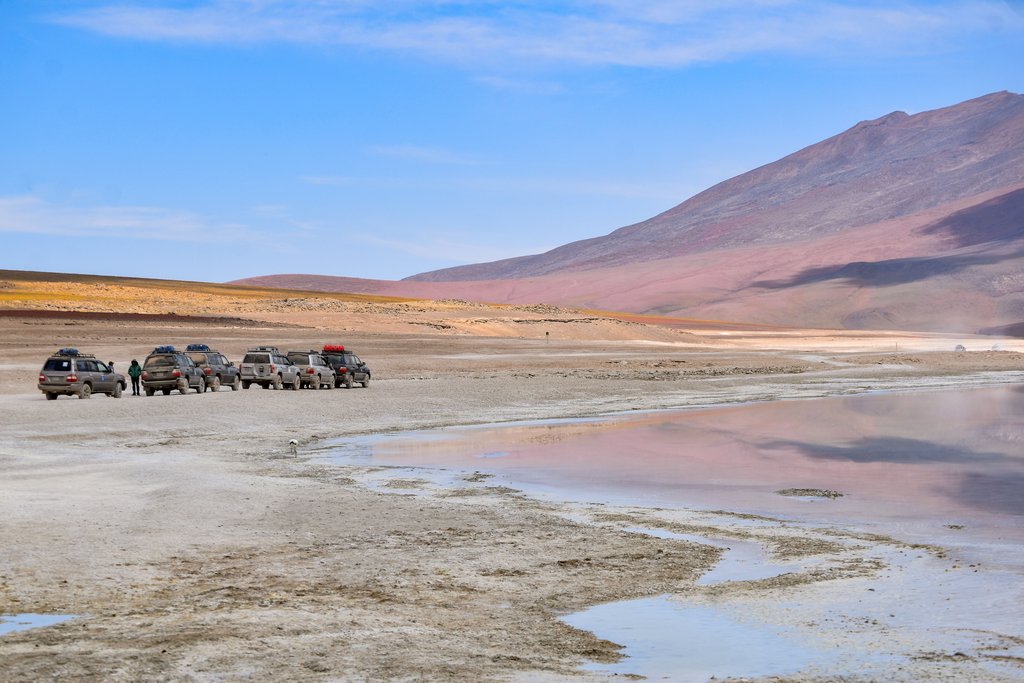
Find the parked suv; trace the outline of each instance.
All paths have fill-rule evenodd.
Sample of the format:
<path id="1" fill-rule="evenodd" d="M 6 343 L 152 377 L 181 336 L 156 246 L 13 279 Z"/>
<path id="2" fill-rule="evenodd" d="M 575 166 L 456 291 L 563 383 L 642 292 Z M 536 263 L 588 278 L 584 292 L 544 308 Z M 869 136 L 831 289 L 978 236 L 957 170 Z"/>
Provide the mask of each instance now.
<path id="1" fill-rule="evenodd" d="M 261 346 L 248 349 L 239 367 L 242 387 L 247 389 L 253 384 L 257 384 L 264 388 L 282 389 L 286 385 L 296 390 L 301 387 L 301 378 L 298 368 L 274 346 Z"/>
<path id="2" fill-rule="evenodd" d="M 45 361 L 39 375 L 38 387 L 45 395 L 47 400 L 56 400 L 60 394 L 76 395 L 81 399 L 89 399 L 93 393 L 104 393 L 115 398 L 120 398 L 127 385 L 125 377 L 113 371 L 113 363 L 100 362 L 94 355 L 81 353 L 76 348 L 62 348 Z"/>
<path id="3" fill-rule="evenodd" d="M 321 354 L 315 350 L 309 351 L 288 351 L 288 357 L 300 370 L 302 381 L 302 386 L 317 389 L 325 388 L 334 389 L 336 373 Z"/>
<path id="4" fill-rule="evenodd" d="M 322 353 L 324 357 L 337 374 L 335 386 L 339 387 L 343 385 L 347 388 L 351 388 L 355 382 L 360 382 L 364 388 L 368 388 L 371 377 L 371 370 L 356 354 L 348 350 L 342 345 L 324 345 Z"/>
<path id="5" fill-rule="evenodd" d="M 229 385 L 234 392 L 241 388 L 241 382 L 238 368 L 219 352 L 212 350 L 207 344 L 189 344 L 186 348 L 186 352 L 196 365 L 202 369 L 206 378 L 206 389 L 217 392 L 221 385 Z"/>
<path id="6" fill-rule="evenodd" d="M 158 389 L 166 396 L 176 389 L 182 394 L 187 393 L 190 388 L 195 389 L 197 393 L 205 392 L 206 382 L 203 370 L 196 365 L 188 355 L 168 345 L 156 347 L 152 353 L 145 360 L 141 377 L 142 383 L 146 396 L 151 397 Z"/>

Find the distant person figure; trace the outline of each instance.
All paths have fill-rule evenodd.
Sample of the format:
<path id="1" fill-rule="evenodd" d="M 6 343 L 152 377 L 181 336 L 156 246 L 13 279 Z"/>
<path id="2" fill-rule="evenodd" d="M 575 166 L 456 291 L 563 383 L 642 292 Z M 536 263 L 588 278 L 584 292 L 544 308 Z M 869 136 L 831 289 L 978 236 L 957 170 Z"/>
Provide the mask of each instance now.
<path id="1" fill-rule="evenodd" d="M 133 359 L 129 368 L 128 373 L 131 379 L 132 385 L 132 395 L 136 396 L 141 395 L 140 388 L 140 377 L 142 373 L 142 367 L 139 365 L 137 360 Z"/>

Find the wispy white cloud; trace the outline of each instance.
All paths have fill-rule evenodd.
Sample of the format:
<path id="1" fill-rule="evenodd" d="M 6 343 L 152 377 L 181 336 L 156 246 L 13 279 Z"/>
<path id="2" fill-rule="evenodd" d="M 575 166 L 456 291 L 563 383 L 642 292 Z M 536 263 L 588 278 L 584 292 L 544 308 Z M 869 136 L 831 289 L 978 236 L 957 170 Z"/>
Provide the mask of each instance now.
<path id="1" fill-rule="evenodd" d="M 371 145 L 367 150 L 370 155 L 396 158 L 430 164 L 447 165 L 456 165 L 465 166 L 476 165 L 480 162 L 474 157 L 441 148 L 411 145 Z"/>
<path id="2" fill-rule="evenodd" d="M 255 235 L 248 227 L 239 223 L 218 222 L 188 211 L 147 206 L 61 206 L 50 204 L 35 195 L 0 197 L 0 233 L 12 233 L 129 238 L 171 241 L 204 242 L 230 242 Z"/>
<path id="3" fill-rule="evenodd" d="M 904 50 L 939 49 L 960 33 L 1024 29 L 1024 17 L 1003 0 L 750 0 L 743 2 L 736 0 L 568 0 L 554 1 L 394 0 L 384 3 L 361 0 L 206 0 L 184 6 L 169 1 L 140 4 L 103 4 L 51 16 L 52 21 L 110 36 L 147 40 L 238 44 L 276 42 L 323 45 L 344 45 L 417 54 L 477 66 L 526 62 L 671 68 L 761 54 L 852 55 L 868 50 L 896 54 Z"/>
<path id="4" fill-rule="evenodd" d="M 434 235 L 413 241 L 387 238 L 367 233 L 358 233 L 351 236 L 354 241 L 410 255 L 419 258 L 435 261 L 463 264 L 487 262 L 529 254 L 543 253 L 554 247 L 551 246 L 525 247 L 496 247 L 492 245 L 471 244 L 457 237 Z"/>
<path id="5" fill-rule="evenodd" d="M 544 195 L 590 197 L 615 197 L 635 199 L 651 199 L 667 202 L 675 202 L 702 189 L 691 182 L 677 182 L 661 180 L 635 180 L 631 181 L 590 179 L 575 179 L 564 177 L 423 177 L 385 177 L 319 176 L 302 176 L 302 181 L 308 184 L 327 187 L 354 188 L 370 186 L 381 186 L 389 188 L 438 188 L 483 191 L 505 194 Z"/>

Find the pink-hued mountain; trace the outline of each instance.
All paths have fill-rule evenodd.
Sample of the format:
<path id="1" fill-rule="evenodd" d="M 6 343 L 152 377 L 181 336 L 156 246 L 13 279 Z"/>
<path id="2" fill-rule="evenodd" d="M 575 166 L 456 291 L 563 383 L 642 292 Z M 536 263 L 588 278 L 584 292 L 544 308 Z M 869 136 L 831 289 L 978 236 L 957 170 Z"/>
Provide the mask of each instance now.
<path id="1" fill-rule="evenodd" d="M 399 282 L 293 275 L 252 278 L 239 283 L 436 298 L 459 298 L 512 303 L 548 303 L 611 310 L 801 326 L 969 331 L 1024 323 L 1024 95 L 1002 92 L 912 116 L 899 112 L 857 125 L 841 134 L 718 185 L 649 220 L 541 254 L 424 273 Z"/>

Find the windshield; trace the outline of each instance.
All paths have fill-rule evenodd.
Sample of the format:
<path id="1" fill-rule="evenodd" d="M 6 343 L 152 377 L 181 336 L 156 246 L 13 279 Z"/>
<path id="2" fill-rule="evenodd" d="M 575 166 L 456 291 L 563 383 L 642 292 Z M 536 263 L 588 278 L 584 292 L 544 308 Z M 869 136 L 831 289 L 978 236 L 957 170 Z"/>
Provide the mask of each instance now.
<path id="1" fill-rule="evenodd" d="M 249 353 L 251 354 L 246 354 L 243 360 L 243 363 L 269 363 L 269 358 L 268 354 L 263 354 Z"/>
<path id="2" fill-rule="evenodd" d="M 46 371 L 71 371 L 71 360 L 60 358 L 51 358 L 46 361 L 43 370 Z"/>
<path id="3" fill-rule="evenodd" d="M 146 368 L 163 367 L 171 367 L 176 365 L 174 358 L 171 356 L 162 355 L 160 356 L 152 356 L 146 359 L 144 367 Z"/>

